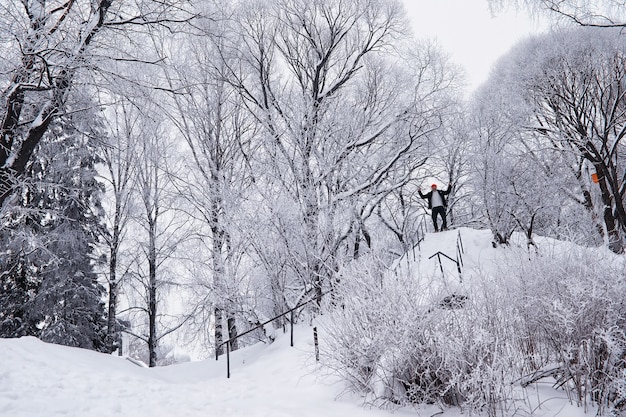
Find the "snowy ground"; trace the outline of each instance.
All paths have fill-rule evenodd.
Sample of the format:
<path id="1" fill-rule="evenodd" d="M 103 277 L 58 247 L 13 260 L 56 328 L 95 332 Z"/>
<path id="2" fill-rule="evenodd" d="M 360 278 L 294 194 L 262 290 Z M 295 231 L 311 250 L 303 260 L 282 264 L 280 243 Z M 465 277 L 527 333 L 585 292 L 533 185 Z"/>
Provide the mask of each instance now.
<path id="1" fill-rule="evenodd" d="M 389 412 L 363 407 L 361 399 L 345 397 L 337 398 L 342 389 L 341 385 L 321 376 L 313 358 L 311 327 L 296 327 L 296 343 L 293 348 L 289 346 L 289 335 L 283 335 L 272 345 L 258 345 L 233 354 L 231 358 L 231 379 L 226 379 L 226 358 L 188 363 L 153 369 L 139 367 L 124 359 L 84 350 L 46 344 L 32 337 L 0 340 L 0 416 L 21 417 L 85 416 L 93 417 L 127 416 L 132 417 L 239 416 L 244 417 L 321 416 L 388 417 Z M 396 416 L 416 415 L 412 410 L 395 412 Z"/>
<path id="2" fill-rule="evenodd" d="M 267 417 L 384 417 L 429 416 L 456 417 L 464 415 L 457 409 L 441 410 L 435 406 L 394 410 L 379 410 L 364 405 L 363 399 L 353 394 L 346 394 L 344 387 L 316 363 L 314 358 L 312 328 L 304 325 L 295 328 L 295 347 L 289 347 L 289 334 L 282 335 L 271 345 L 260 344 L 235 352 L 231 357 L 231 379 L 226 379 L 226 357 L 151 369 L 140 367 L 123 358 L 43 343 L 34 338 L 0 339 L 0 417 L 51 417 L 55 416 L 86 417 L 124 416 L 135 417 L 204 417 L 208 416 Z M 547 384 L 535 386 L 527 392 L 528 403 L 538 404 L 531 410 L 511 410 L 513 415 L 584 417 L 583 410 L 571 405 L 563 392 L 555 391 Z M 488 261 L 494 253 L 489 243 L 489 236 L 481 232 L 462 229 L 466 254 L 465 262 L 468 266 L 480 259 Z M 422 260 L 438 250 L 454 250 L 457 231 L 428 235 L 422 250 Z M 437 264 L 422 262 L 422 267 L 437 271 Z M 324 343 L 324 335 L 320 333 L 320 343 Z"/>

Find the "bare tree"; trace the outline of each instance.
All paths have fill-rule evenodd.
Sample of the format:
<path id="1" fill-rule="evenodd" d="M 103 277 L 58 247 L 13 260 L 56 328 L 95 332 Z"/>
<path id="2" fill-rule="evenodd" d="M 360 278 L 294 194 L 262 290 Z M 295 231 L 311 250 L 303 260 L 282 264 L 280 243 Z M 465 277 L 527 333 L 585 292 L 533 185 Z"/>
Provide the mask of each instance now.
<path id="1" fill-rule="evenodd" d="M 223 352 L 223 341 L 237 337 L 237 312 L 242 312 L 242 306 L 236 304 L 239 298 L 238 268 L 247 244 L 237 231 L 241 208 L 249 188 L 254 179 L 249 166 L 252 150 L 252 139 L 257 132 L 257 123 L 243 105 L 240 94 L 225 80 L 228 65 L 234 65 L 234 60 L 223 54 L 223 38 L 228 33 L 227 28 L 214 24 L 198 36 L 189 36 L 177 43 L 176 48 L 187 50 L 187 57 L 182 63 L 176 62 L 164 70 L 170 90 L 176 92 L 170 96 L 172 104 L 167 110 L 170 121 L 189 149 L 188 174 L 177 181 L 177 189 L 193 208 L 192 215 L 208 229 L 207 234 L 198 233 L 208 249 L 212 276 L 211 293 L 208 299 L 212 300 L 214 321 L 214 344 L 219 353 Z M 237 350 L 237 339 L 230 343 L 230 349 Z M 227 337 L 223 336 L 224 321 L 227 327 Z"/>
<path id="2" fill-rule="evenodd" d="M 515 134 L 514 127 L 499 110 L 501 104 L 494 98 L 499 97 L 498 93 L 492 95 L 487 84 L 476 98 L 470 123 L 473 139 L 473 178 L 472 183 L 477 199 L 484 210 L 487 223 L 493 234 L 494 245 L 507 244 L 516 227 L 513 212 L 516 208 L 514 202 L 510 198 L 512 185 L 515 178 L 511 163 L 516 157 L 511 148 L 511 143 Z"/>
<path id="3" fill-rule="evenodd" d="M 122 246 L 128 230 L 127 226 L 131 216 L 132 196 L 132 191 L 136 177 L 136 153 L 134 149 L 141 140 L 139 133 L 141 114 L 135 106 L 122 96 L 107 108 L 106 127 L 109 140 L 101 145 L 101 154 L 106 170 L 104 178 L 107 189 L 108 203 L 105 207 L 108 233 L 104 237 L 108 253 L 108 312 L 107 337 L 110 344 L 120 349 L 120 325 L 117 319 L 118 294 L 122 284 L 122 280 L 127 273 L 123 268 L 126 263 L 122 261 Z M 101 103 L 109 100 L 102 99 Z"/>
<path id="4" fill-rule="evenodd" d="M 623 83 L 625 71 L 623 61 L 624 43 L 619 35 L 613 31 L 588 28 L 548 35 L 522 43 L 499 63 L 483 93 L 483 102 L 491 102 L 490 113 L 483 112 L 483 125 L 491 116 L 496 122 L 493 126 L 506 126 L 511 131 L 502 138 L 506 144 L 514 149 L 514 154 L 523 155 L 542 178 L 558 178 L 559 186 L 557 191 L 550 187 L 550 183 L 534 187 L 538 195 L 547 192 L 554 198 L 564 196 L 585 207 L 612 250 L 619 253 L 623 251 L 624 219 L 623 138 L 626 118 Z M 592 166 L 598 172 L 598 185 L 593 184 L 584 170 L 584 166 Z M 522 196 L 521 188 L 517 188 L 514 194 Z M 594 194 L 601 200 L 596 203 Z M 512 178 L 524 178 L 518 174 Z"/>
<path id="5" fill-rule="evenodd" d="M 400 6 L 395 2 L 280 0 L 243 14 L 237 47 L 245 69 L 231 68 L 230 81 L 241 93 L 250 109 L 264 127 L 263 152 L 258 154 L 255 162 L 267 168 L 264 177 L 264 195 L 272 206 L 269 210 L 281 216 L 274 230 L 276 242 L 283 242 L 292 275 L 300 282 L 300 295 L 309 294 L 320 299 L 324 288 L 329 288 L 338 266 L 340 251 L 347 239 L 374 210 L 383 195 L 407 182 L 425 159 L 416 152 L 427 134 L 440 126 L 437 110 L 438 102 L 427 95 L 435 96 L 451 82 L 445 73 L 437 71 L 439 63 L 434 52 L 422 50 L 420 62 L 393 53 L 392 46 L 403 31 Z"/>
<path id="6" fill-rule="evenodd" d="M 134 177 L 133 197 L 138 207 L 131 217 L 128 233 L 132 235 L 132 241 L 128 243 L 137 254 L 133 259 L 128 271 L 130 277 L 124 282 L 125 306 L 118 314 L 127 316 L 133 327 L 122 330 L 147 344 L 150 367 L 157 365 L 160 341 L 180 328 L 193 313 L 193 306 L 185 305 L 178 307 L 167 302 L 169 289 L 182 286 L 179 266 L 185 258 L 179 254 L 185 251 L 185 245 L 189 240 L 190 218 L 179 207 L 179 197 L 173 185 L 173 180 L 177 175 L 178 160 L 176 156 L 176 148 L 156 108 L 150 104 L 158 99 L 143 97 L 136 133 L 142 139 L 133 147 Z"/>
<path id="7" fill-rule="evenodd" d="M 602 0 L 598 1 L 580 0 L 488 0 L 490 4 L 495 10 L 499 10 L 506 5 L 513 5 L 519 7 L 526 7 L 533 12 L 546 13 L 560 19 L 583 26 L 611 28 L 609 27 L 616 27 L 621 28 L 626 27 L 625 8 L 624 2 L 620 0 Z"/>
<path id="8" fill-rule="evenodd" d="M 3 69 L 11 78 L 1 83 L 0 128 L 0 207 L 11 194 L 15 179 L 21 176 L 37 145 L 56 117 L 67 112 L 75 111 L 69 101 L 70 93 L 77 78 L 81 72 L 96 67 L 94 53 L 106 43 L 104 33 L 126 27 L 138 27 L 155 24 L 165 24 L 188 19 L 190 14 L 184 15 L 185 7 L 177 0 L 169 0 L 161 2 L 134 2 L 122 0 L 83 0 L 73 1 L 51 0 L 4 1 L 0 7 L 0 30 L 8 35 L 1 38 L 12 40 L 3 44 Z"/>
<path id="9" fill-rule="evenodd" d="M 625 57 L 626 47 L 619 33 L 587 29 L 556 36 L 552 49 L 538 59 L 537 65 L 542 69 L 528 76 L 534 88 L 527 90 L 526 98 L 534 108 L 534 121 L 531 126 L 541 135 L 546 136 L 553 146 L 576 154 L 593 165 L 598 174 L 598 185 L 602 203 L 603 220 L 610 249 L 621 254 L 623 250 L 623 237 L 626 233 L 626 218 L 623 155 L 624 148 L 623 139 L 626 134 L 626 91 L 623 86 L 626 75 Z M 561 46 L 569 41 L 569 48 Z"/>

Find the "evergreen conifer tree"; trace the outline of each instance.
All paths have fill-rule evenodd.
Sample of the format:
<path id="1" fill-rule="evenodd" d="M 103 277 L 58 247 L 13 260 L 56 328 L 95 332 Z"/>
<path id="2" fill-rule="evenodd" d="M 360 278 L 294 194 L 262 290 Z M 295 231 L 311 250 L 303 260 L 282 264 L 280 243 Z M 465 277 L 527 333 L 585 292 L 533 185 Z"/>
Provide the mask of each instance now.
<path id="1" fill-rule="evenodd" d="M 100 200 L 102 185 L 96 179 L 97 154 L 94 141 L 74 129 L 67 120 L 60 120 L 40 144 L 28 169 L 28 174 L 8 216 L 3 220 L 0 289 L 0 336 L 9 337 L 32 335 L 48 342 L 102 351 L 110 350 L 105 342 L 106 322 L 103 298 L 105 289 L 98 281 L 95 268 L 99 261 L 96 254 L 98 237 L 102 232 L 102 211 Z"/>

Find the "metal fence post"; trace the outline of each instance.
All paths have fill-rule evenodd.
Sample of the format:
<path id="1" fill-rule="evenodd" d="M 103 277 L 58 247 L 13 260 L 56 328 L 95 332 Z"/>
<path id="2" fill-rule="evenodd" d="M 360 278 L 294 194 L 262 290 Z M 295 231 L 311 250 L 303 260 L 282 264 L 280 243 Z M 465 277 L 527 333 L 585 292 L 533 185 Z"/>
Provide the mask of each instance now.
<path id="1" fill-rule="evenodd" d="M 294 345 L 294 310 L 291 310 L 290 315 L 291 339 L 290 344 L 292 348 Z"/>
<path id="2" fill-rule="evenodd" d="M 312 302 L 316 301 L 318 297 L 300 303 L 294 307 L 262 323 L 258 324 L 252 328 L 234 337 L 220 343 L 216 347 L 216 360 L 219 360 L 219 351 L 220 347 L 226 345 L 227 367 L 227 377 L 230 378 L 230 358 L 231 342 L 239 338 L 276 320 L 285 316 L 289 313 L 291 320 L 291 346 L 294 347 L 294 311 Z M 322 294 L 322 296 L 329 294 L 330 290 Z"/>
<path id="3" fill-rule="evenodd" d="M 439 263 L 440 269 L 442 274 L 444 274 L 444 272 L 441 260 L 440 252 L 437 253 L 437 258 Z"/>
<path id="4" fill-rule="evenodd" d="M 230 378 L 230 339 L 226 344 L 227 363 L 227 378 Z"/>
<path id="5" fill-rule="evenodd" d="M 315 350 L 315 354 L 316 362 L 319 362 L 319 349 L 318 338 L 317 327 L 313 327 L 314 341 Z"/>

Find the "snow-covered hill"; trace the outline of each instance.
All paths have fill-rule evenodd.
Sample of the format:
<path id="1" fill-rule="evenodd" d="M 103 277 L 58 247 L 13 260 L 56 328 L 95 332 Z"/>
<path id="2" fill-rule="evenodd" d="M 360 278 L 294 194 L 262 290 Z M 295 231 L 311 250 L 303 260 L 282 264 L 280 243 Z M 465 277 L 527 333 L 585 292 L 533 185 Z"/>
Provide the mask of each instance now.
<path id="1" fill-rule="evenodd" d="M 539 236 L 533 236 L 533 245 L 528 246 L 526 237 L 521 233 L 513 233 L 510 246 L 493 247 L 491 230 L 477 230 L 463 227 L 438 233 L 427 233 L 423 241 L 411 251 L 398 260 L 391 268 L 398 274 L 408 274 L 418 281 L 424 290 L 425 302 L 433 302 L 430 298 L 433 294 L 441 296 L 471 292 L 471 289 L 480 284 L 485 276 L 507 273 L 503 269 L 528 261 L 532 262 L 538 259 L 552 259 L 556 262 L 565 262 L 582 254 L 599 262 L 613 262 L 625 265 L 624 256 L 615 255 L 606 248 L 583 248 L 572 243 Z M 460 264 L 460 274 L 457 266 L 456 259 Z"/>
<path id="2" fill-rule="evenodd" d="M 346 393 L 345 386 L 314 360 L 312 328 L 306 324 L 295 328 L 295 347 L 289 347 L 289 335 L 280 335 L 272 345 L 260 344 L 233 353 L 231 357 L 231 379 L 226 379 L 226 359 L 192 362 L 154 369 L 142 368 L 122 358 L 83 350 L 47 344 L 30 337 L 0 340 L 0 416 L 15 417 L 51 417 L 55 416 L 90 417 L 126 416 L 131 417 L 203 417 L 210 416 L 265 417 L 298 416 L 325 417 L 456 416 L 462 415 L 458 409 L 453 408 L 442 410 L 436 406 L 408 407 L 397 410 L 380 410 L 363 405 L 363 399 L 354 394 Z M 460 233 L 465 251 L 463 276 L 460 280 L 453 262 L 445 266 L 450 279 L 441 281 L 445 285 L 457 285 L 455 291 L 472 283 L 472 277 L 505 251 L 491 248 L 490 232 L 461 229 Z M 429 234 L 416 255 L 410 254 L 411 260 L 400 260 L 398 268 L 413 268 L 416 279 L 440 273 L 435 258 L 427 259 L 439 250 L 453 256 L 459 230 Z M 527 394 L 537 406 L 534 410 L 524 410 L 520 415 L 584 417 L 584 412 L 570 403 L 565 393 L 553 390 L 547 382 L 534 385 Z M 526 256 L 526 244 L 522 241 L 507 253 Z M 538 245 L 553 250 L 560 245 L 550 240 L 539 240 Z M 326 343 L 321 332 L 320 344 Z"/>

